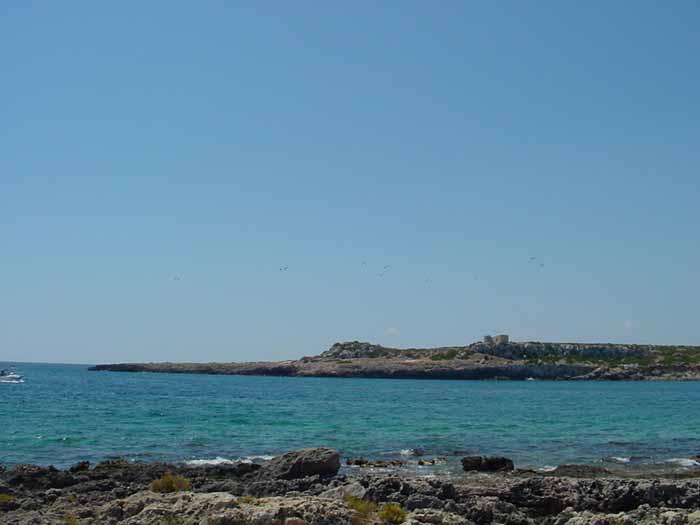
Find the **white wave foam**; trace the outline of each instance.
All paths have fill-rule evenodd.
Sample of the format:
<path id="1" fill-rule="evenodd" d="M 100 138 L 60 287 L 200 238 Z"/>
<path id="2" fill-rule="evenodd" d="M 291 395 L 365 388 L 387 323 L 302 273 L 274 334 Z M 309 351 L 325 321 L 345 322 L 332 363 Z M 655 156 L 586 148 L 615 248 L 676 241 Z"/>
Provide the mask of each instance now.
<path id="1" fill-rule="evenodd" d="M 550 472 L 554 471 L 559 467 L 550 465 L 546 465 L 537 469 L 535 469 L 541 472 Z"/>
<path id="2" fill-rule="evenodd" d="M 230 465 L 238 462 L 232 460 L 220 457 L 217 457 L 213 459 L 198 459 L 185 461 L 185 464 L 192 466 L 200 466 L 223 465 Z"/>
<path id="3" fill-rule="evenodd" d="M 399 454 L 403 456 L 415 456 L 417 457 L 422 456 L 426 453 L 425 452 L 422 448 L 411 448 L 407 449 L 403 449 L 399 451 Z"/>
<path id="4" fill-rule="evenodd" d="M 691 467 L 700 466 L 700 462 L 692 459 L 686 458 L 673 458 L 666 460 L 667 463 L 671 463 L 679 465 L 683 467 Z"/>
<path id="5" fill-rule="evenodd" d="M 255 461 L 268 461 L 274 458 L 276 456 L 260 455 L 254 455 L 242 458 L 230 459 L 221 457 L 217 457 L 212 459 L 197 459 L 185 461 L 185 464 L 192 466 L 205 466 L 228 465 L 234 465 L 240 463 L 252 463 Z"/>
<path id="6" fill-rule="evenodd" d="M 612 462 L 626 464 L 631 462 L 631 457 L 619 457 L 614 456 L 607 458 L 607 459 Z"/>

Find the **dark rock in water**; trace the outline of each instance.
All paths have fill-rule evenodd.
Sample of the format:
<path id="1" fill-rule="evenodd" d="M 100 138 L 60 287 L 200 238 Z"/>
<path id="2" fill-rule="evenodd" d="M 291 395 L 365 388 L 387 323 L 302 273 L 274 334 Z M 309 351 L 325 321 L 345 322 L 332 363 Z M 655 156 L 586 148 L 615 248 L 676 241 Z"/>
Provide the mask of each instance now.
<path id="1" fill-rule="evenodd" d="M 326 476 L 332 476 L 338 473 L 340 466 L 340 456 L 337 451 L 327 448 L 315 448 L 311 449 L 304 449 L 288 453 L 274 458 L 268 464 L 264 466 L 261 473 L 269 477 L 279 479 L 297 479 L 315 475 Z"/>
<path id="2" fill-rule="evenodd" d="M 395 468 L 404 465 L 403 461 L 398 459 L 382 460 L 369 460 L 365 458 L 358 458 L 354 459 L 350 458 L 345 461 L 348 466 L 356 466 L 364 468 Z"/>
<path id="3" fill-rule="evenodd" d="M 126 468 L 130 466 L 129 461 L 123 458 L 119 457 L 108 459 L 97 464 L 95 468 L 100 470 L 105 469 L 109 470 L 116 469 Z"/>
<path id="4" fill-rule="evenodd" d="M 90 467 L 90 462 L 88 461 L 80 461 L 69 468 L 70 473 L 74 473 L 88 471 Z"/>
<path id="5" fill-rule="evenodd" d="M 508 458 L 497 456 L 467 456 L 461 460 L 464 471 L 480 471 L 484 472 L 507 471 L 512 471 L 514 467 L 513 461 Z"/>

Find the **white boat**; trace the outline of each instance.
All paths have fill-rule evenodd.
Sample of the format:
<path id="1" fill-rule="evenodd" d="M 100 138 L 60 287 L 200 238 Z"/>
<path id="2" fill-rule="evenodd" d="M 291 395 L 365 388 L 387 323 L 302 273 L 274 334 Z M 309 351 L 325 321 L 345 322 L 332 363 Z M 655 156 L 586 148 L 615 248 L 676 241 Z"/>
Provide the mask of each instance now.
<path id="1" fill-rule="evenodd" d="M 0 383 L 23 383 L 24 381 L 22 376 L 12 371 L 4 370 L 0 370 Z"/>

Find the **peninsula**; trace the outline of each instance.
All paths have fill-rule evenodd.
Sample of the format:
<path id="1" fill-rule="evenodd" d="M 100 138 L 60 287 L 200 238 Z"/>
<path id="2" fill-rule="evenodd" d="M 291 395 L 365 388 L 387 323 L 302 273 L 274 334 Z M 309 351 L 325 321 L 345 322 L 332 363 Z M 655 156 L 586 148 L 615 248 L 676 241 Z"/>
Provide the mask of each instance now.
<path id="1" fill-rule="evenodd" d="M 361 378 L 499 380 L 700 380 L 700 346 L 672 346 L 620 344 L 513 342 L 506 336 L 487 337 L 483 341 L 461 346 L 420 349 L 416 348 L 398 349 L 359 341 L 336 343 L 320 355 L 278 362 L 182 363 L 137 363 L 103 364 L 89 368 L 94 371 L 217 374 L 240 375 Z"/>

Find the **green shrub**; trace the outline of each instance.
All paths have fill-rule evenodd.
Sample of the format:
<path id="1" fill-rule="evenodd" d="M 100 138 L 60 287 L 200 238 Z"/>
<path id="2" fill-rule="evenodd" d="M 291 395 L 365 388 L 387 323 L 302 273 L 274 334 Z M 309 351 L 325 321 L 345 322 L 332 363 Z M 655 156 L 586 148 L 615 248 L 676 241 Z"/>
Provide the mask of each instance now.
<path id="1" fill-rule="evenodd" d="M 3 505 L 9 503 L 14 500 L 14 496 L 7 494 L 0 494 L 0 505 Z"/>
<path id="2" fill-rule="evenodd" d="M 258 498 L 255 497 L 250 495 L 246 495 L 238 498 L 237 497 L 236 503 L 243 504 L 257 505 L 259 503 Z"/>
<path id="3" fill-rule="evenodd" d="M 152 481 L 150 485 L 150 490 L 154 492 L 166 493 L 184 491 L 190 490 L 191 486 L 190 481 L 181 475 L 175 475 L 167 473 L 162 477 Z"/>
<path id="4" fill-rule="evenodd" d="M 452 360 L 456 358 L 460 350 L 455 349 L 451 349 L 444 352 L 432 355 L 430 359 L 435 361 L 444 360 Z"/>
<path id="5" fill-rule="evenodd" d="M 372 501 L 364 500 L 347 494 L 344 498 L 345 504 L 356 513 L 356 519 L 352 522 L 358 525 L 362 525 L 370 522 L 372 516 L 377 510 L 377 504 Z"/>
<path id="6" fill-rule="evenodd" d="M 168 515 L 162 517 L 161 525 L 183 525 L 184 523 L 183 519 L 180 517 L 172 515 Z"/>
<path id="7" fill-rule="evenodd" d="M 79 521 L 74 515 L 70 514 L 66 514 L 64 518 L 64 524 L 67 525 L 80 525 Z"/>
<path id="8" fill-rule="evenodd" d="M 386 503 L 380 508 L 378 515 L 381 521 L 386 524 L 400 524 L 404 522 L 407 516 L 407 512 L 397 503 Z"/>

